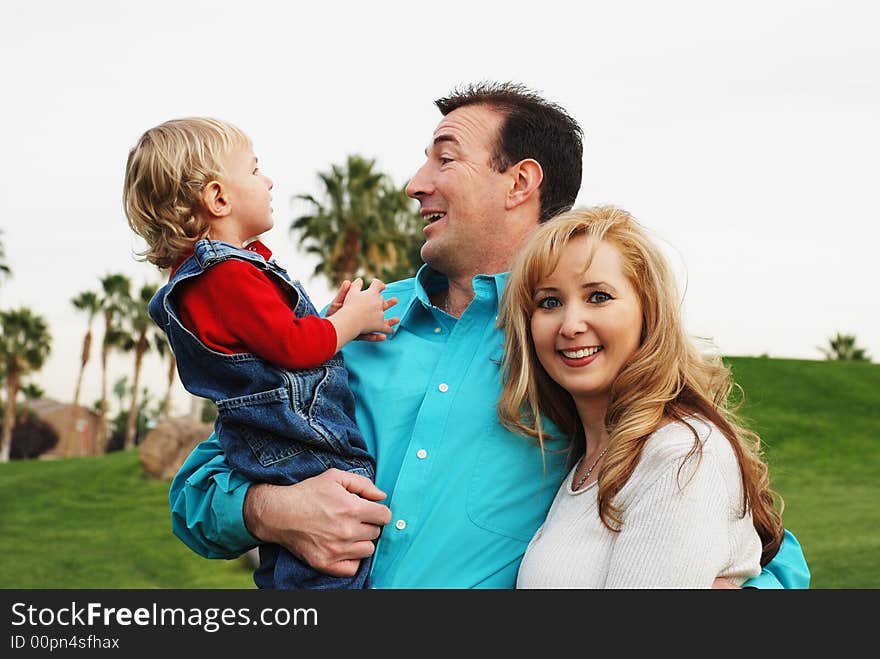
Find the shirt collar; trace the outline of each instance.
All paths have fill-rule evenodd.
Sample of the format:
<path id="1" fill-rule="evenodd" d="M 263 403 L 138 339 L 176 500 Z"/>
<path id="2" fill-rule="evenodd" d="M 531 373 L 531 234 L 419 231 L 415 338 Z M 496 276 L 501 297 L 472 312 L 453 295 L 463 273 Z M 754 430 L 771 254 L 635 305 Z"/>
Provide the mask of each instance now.
<path id="1" fill-rule="evenodd" d="M 269 262 L 272 256 L 272 251 L 259 240 L 254 240 L 241 249 L 257 253 L 267 262 Z M 187 258 L 191 257 L 194 253 L 194 245 L 188 251 L 172 268 L 169 276 L 172 277 Z"/>
<path id="2" fill-rule="evenodd" d="M 428 310 L 433 306 L 430 299 L 431 295 L 437 292 L 446 290 L 448 286 L 448 277 L 424 263 L 417 273 L 413 281 L 415 295 L 411 299 L 410 303 L 401 315 L 400 323 L 395 327 L 395 331 L 406 324 L 418 309 Z M 492 280 L 497 298 L 500 301 L 508 272 L 491 275 L 478 275 L 474 277 L 474 291 L 478 295 L 481 287 L 476 285 L 477 280 Z"/>
<path id="3" fill-rule="evenodd" d="M 266 262 L 269 262 L 272 256 L 272 251 L 259 240 L 254 240 L 246 245 L 243 249 L 254 252 L 263 257 Z"/>

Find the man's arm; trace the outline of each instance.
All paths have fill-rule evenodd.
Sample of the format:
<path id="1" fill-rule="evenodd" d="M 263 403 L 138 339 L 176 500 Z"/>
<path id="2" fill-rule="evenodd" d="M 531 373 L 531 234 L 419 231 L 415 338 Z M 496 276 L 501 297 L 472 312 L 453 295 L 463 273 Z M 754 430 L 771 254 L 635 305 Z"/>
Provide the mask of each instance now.
<path id="1" fill-rule="evenodd" d="M 253 484 L 245 497 L 243 516 L 247 527 L 253 530 L 254 534 L 268 542 L 282 545 L 319 571 L 335 576 L 355 576 L 362 559 L 372 555 L 375 549 L 374 541 L 379 537 L 382 527 L 391 520 L 391 512 L 386 506 L 372 502 L 384 499 L 386 495 L 366 477 L 335 469 L 330 469 L 318 475 L 291 486 L 264 484 Z"/>
<path id="2" fill-rule="evenodd" d="M 783 541 L 775 557 L 763 569 L 761 574 L 743 584 L 743 588 L 778 589 L 808 589 L 810 585 L 810 572 L 800 545 L 794 535 L 786 529 L 784 534 Z"/>
<path id="3" fill-rule="evenodd" d="M 228 466 L 217 436 L 213 435 L 195 448 L 173 480 L 169 495 L 173 532 L 194 551 L 207 558 L 234 558 L 262 541 L 279 543 L 320 571 L 341 576 L 352 575 L 357 571 L 359 560 L 372 554 L 374 547 L 372 542 L 391 518 L 390 509 L 376 502 L 387 496 L 365 477 L 333 469 L 294 485 L 284 486 L 251 483 Z"/>
<path id="4" fill-rule="evenodd" d="M 242 510 L 245 497 L 251 483 L 240 474 L 230 469 L 216 434 L 212 433 L 208 439 L 197 446 L 189 455 L 172 481 L 169 494 L 173 533 L 195 552 L 207 558 L 234 558 L 257 545 L 259 541 L 249 533 L 243 521 Z"/>

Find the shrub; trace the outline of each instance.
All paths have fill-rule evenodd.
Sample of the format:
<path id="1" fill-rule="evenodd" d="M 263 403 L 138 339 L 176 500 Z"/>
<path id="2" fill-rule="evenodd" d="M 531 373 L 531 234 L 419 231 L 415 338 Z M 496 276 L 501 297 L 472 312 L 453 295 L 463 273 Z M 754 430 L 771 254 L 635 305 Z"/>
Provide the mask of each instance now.
<path id="1" fill-rule="evenodd" d="M 10 450 L 10 460 L 35 458 L 56 446 L 59 440 L 57 433 L 50 425 L 32 414 L 27 414 L 24 419 L 19 419 L 13 429 Z"/>

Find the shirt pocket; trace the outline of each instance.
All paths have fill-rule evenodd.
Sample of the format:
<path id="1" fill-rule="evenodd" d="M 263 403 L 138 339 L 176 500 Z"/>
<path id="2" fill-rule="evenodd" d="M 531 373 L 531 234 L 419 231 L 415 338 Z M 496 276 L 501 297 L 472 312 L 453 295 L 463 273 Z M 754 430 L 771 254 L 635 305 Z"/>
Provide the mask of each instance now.
<path id="1" fill-rule="evenodd" d="M 507 431 L 498 423 L 492 423 L 477 440 L 476 456 L 469 484 L 466 506 L 469 519 L 478 526 L 492 532 L 528 543 L 543 522 L 556 493 L 565 467 L 565 454 L 546 451 L 542 462 L 541 450 L 533 440 Z"/>

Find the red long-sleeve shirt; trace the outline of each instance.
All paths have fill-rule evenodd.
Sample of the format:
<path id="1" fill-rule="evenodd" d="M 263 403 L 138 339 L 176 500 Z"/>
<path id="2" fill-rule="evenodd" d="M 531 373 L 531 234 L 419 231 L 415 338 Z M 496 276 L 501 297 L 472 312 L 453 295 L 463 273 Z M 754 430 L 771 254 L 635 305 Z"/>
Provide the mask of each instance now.
<path id="1" fill-rule="evenodd" d="M 288 293 L 273 276 L 244 261 L 230 258 L 210 268 L 200 276 L 181 282 L 175 292 L 175 300 L 181 322 L 208 347 L 225 354 L 247 352 L 255 354 L 265 360 L 292 370 L 316 367 L 335 354 L 337 338 L 335 328 L 329 320 L 316 316 L 296 317 Z M 258 240 L 245 247 L 269 260 L 272 252 Z"/>

